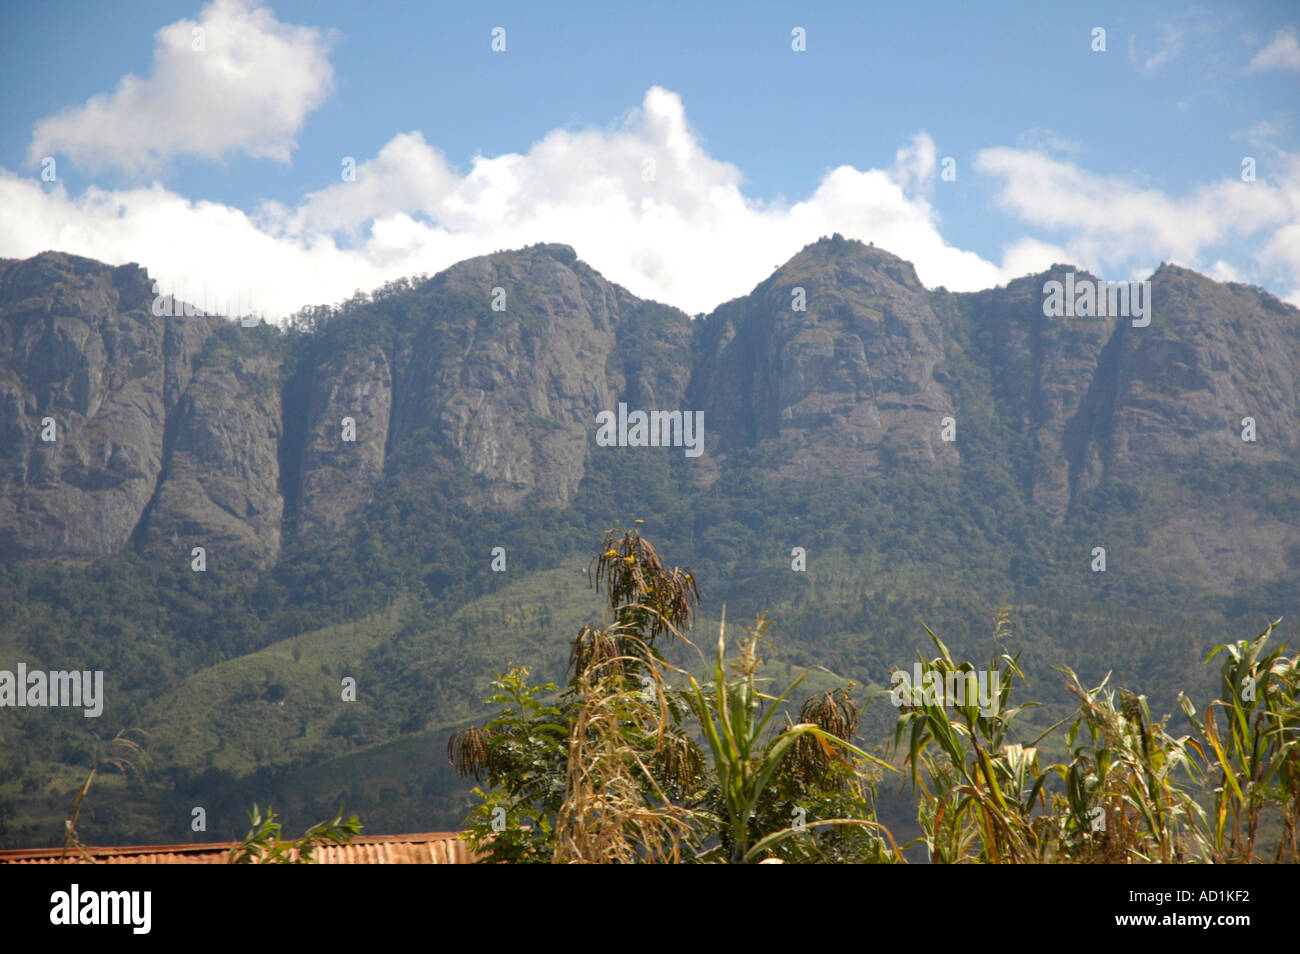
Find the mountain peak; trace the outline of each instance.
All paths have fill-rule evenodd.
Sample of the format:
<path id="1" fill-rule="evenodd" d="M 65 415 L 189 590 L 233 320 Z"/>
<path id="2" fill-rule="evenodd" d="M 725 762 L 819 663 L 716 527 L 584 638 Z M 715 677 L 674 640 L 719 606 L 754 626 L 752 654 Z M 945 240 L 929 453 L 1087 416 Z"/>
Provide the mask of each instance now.
<path id="1" fill-rule="evenodd" d="M 562 264 L 571 267 L 576 263 L 578 257 L 574 248 L 568 244 L 539 242 L 516 250 L 506 250 L 497 254 L 503 254 L 523 256 L 535 256 L 540 255 L 553 258 Z"/>
<path id="2" fill-rule="evenodd" d="M 854 239 L 846 239 L 839 232 L 807 245 L 787 262 L 776 270 L 770 281 L 774 279 L 786 284 L 801 275 L 810 275 L 834 270 L 837 280 L 851 282 L 854 276 L 865 278 L 870 273 L 889 280 L 915 292 L 925 292 L 912 263 L 880 247 Z"/>

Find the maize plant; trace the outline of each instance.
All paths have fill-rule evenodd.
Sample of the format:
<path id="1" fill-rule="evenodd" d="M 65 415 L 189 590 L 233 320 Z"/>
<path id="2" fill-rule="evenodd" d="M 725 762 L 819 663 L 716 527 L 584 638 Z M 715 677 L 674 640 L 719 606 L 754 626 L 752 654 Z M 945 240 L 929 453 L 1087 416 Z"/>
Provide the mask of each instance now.
<path id="1" fill-rule="evenodd" d="M 1053 768 L 1065 783 L 1066 815 L 1057 818 L 1060 860 L 1164 863 L 1203 860 L 1200 835 L 1204 826 L 1204 811 L 1194 798 L 1179 785 L 1179 775 L 1189 779 L 1196 768 L 1190 754 L 1197 746 L 1188 736 L 1174 738 L 1165 729 L 1166 720 L 1153 721 L 1146 697 L 1120 692 L 1120 705 L 1116 707 L 1115 692 L 1106 688 L 1109 675 L 1096 688 L 1086 689 L 1070 669 L 1060 667 L 1070 680 L 1066 688 L 1081 701 L 1077 716 L 1067 732 L 1066 741 L 1072 755 L 1070 764 Z M 1074 747 L 1081 726 L 1087 730 L 1088 743 Z"/>
<path id="2" fill-rule="evenodd" d="M 677 731 L 657 666 L 642 688 L 630 689 L 624 667 L 637 665 L 645 656 L 600 658 L 588 653 L 589 664 L 576 675 L 578 702 L 570 726 L 565 797 L 556 817 L 554 862 L 596 863 L 681 862 L 692 841 L 700 812 L 673 801 L 669 794 L 688 786 L 702 767 L 694 742 Z"/>
<path id="3" fill-rule="evenodd" d="M 1265 808 L 1279 809 L 1282 823 L 1272 861 L 1297 861 L 1296 829 L 1300 795 L 1300 656 L 1284 657 L 1281 646 L 1264 656 L 1265 645 L 1280 620 L 1271 623 L 1256 640 L 1219 645 L 1206 658 L 1207 663 L 1222 651 L 1227 655 L 1221 668 L 1220 698 L 1209 703 L 1200 717 L 1191 701 L 1180 694 L 1179 705 L 1200 736 L 1194 746 L 1205 764 L 1203 775 L 1210 785 L 1211 817 L 1205 835 L 1210 859 L 1216 862 L 1252 862 L 1264 860 L 1257 856 Z M 1222 710 L 1225 725 L 1220 730 L 1216 710 Z"/>
<path id="4" fill-rule="evenodd" d="M 983 677 L 995 686 L 984 700 L 971 698 L 976 672 L 968 662 L 955 663 L 946 645 L 926 627 L 940 655 L 927 661 L 919 656 L 916 670 L 921 678 L 911 693 L 895 691 L 895 701 L 900 707 L 893 743 L 896 749 L 906 736 L 908 750 L 905 758 L 914 792 L 919 793 L 918 818 L 930 859 L 937 863 L 983 862 L 1004 863 L 1043 861 L 1043 844 L 1032 816 L 1035 804 L 1044 802 L 1043 787 L 1048 776 L 1041 770 L 1036 746 L 1006 742 L 1014 717 L 1025 707 L 1007 708 L 1014 677 L 1025 678 L 1018 667 L 1018 658 L 996 653 Z M 946 691 L 953 686 L 966 686 L 966 695 Z M 924 691 L 931 686 L 945 687 L 943 692 Z"/>
<path id="5" fill-rule="evenodd" d="M 742 643 L 740 661 L 734 667 L 736 678 L 727 680 L 725 670 L 725 608 L 717 642 L 712 684 L 706 689 L 688 672 L 683 672 L 690 684 L 685 696 L 704 736 L 716 779 L 720 845 L 708 857 L 735 863 L 752 863 L 783 842 L 813 827 L 858 826 L 874 831 L 884 831 L 874 820 L 866 818 L 815 819 L 767 833 L 758 831 L 754 823 L 761 801 L 787 764 L 785 759 L 802 739 L 816 739 L 825 754 L 833 759 L 838 751 L 849 752 L 864 762 L 892 771 L 893 767 L 811 721 L 792 724 L 766 742 L 768 728 L 791 692 L 808 676 L 806 672 L 779 696 L 764 695 L 756 686 L 759 642 L 770 623 L 761 616 Z"/>

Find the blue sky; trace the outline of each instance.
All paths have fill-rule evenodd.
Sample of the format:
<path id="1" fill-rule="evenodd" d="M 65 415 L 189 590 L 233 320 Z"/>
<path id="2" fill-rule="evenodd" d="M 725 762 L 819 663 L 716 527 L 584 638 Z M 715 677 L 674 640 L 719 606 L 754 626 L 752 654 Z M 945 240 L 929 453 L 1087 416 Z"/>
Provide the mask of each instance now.
<path id="1" fill-rule="evenodd" d="M 1300 305 L 1300 10 L 1293 4 L 887 5 L 673 5 L 407 4 L 221 3 L 10 5 L 0 15 L 0 256 L 25 257 L 50 248 L 145 266 L 170 289 L 192 300 L 241 294 L 270 315 L 341 298 L 399 275 L 436 271 L 468 256 L 542 240 L 568 242 L 591 264 L 635 293 L 699 312 L 746 291 L 805 244 L 833 231 L 875 242 L 914 262 L 924 283 L 966 290 L 994 285 L 1063 260 L 1113 280 L 1144 277 L 1165 260 L 1227 280 L 1248 281 Z M 496 26 L 505 28 L 505 51 L 490 48 Z M 805 30 L 806 50 L 792 50 L 793 28 Z M 342 180 L 343 158 L 355 160 L 355 180 Z M 1254 181 L 1242 181 L 1245 158 L 1254 159 Z M 1105 52 L 1095 50 L 1095 27 L 1105 28 Z"/>

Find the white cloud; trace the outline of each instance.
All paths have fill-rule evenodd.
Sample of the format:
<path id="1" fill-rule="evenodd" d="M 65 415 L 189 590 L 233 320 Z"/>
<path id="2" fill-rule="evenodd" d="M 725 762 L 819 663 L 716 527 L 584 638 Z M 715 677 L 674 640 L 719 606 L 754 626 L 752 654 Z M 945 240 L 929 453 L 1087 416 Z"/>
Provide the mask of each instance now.
<path id="1" fill-rule="evenodd" d="M 1205 273 L 1211 278 L 1220 282 L 1241 282 L 1240 272 L 1228 262 L 1221 259 L 1214 262 Z"/>
<path id="2" fill-rule="evenodd" d="M 570 243 L 594 268 L 636 293 L 698 313 L 748 291 L 806 244 L 834 231 L 875 243 L 914 262 L 923 283 L 969 290 L 995 284 L 1002 275 L 995 264 L 944 243 L 931 204 L 915 194 L 935 174 L 935 144 L 922 132 L 900 150 L 891 169 L 860 171 L 846 165 L 829 171 L 811 197 L 792 205 L 759 203 L 744 196 L 740 169 L 707 155 L 688 123 L 680 96 L 655 86 L 619 129 L 553 130 L 525 153 L 476 158 L 466 175 L 457 176 L 418 132 L 398 134 L 372 160 L 359 162 L 355 182 L 339 182 L 309 195 L 296 209 L 268 202 L 250 214 L 218 204 L 190 201 L 159 186 L 114 192 L 92 189 L 76 198 L 59 186 L 47 191 L 36 182 L 0 172 L 0 205 L 15 211 L 0 224 L 0 255 L 25 257 L 51 247 L 114 262 L 137 261 L 191 289 L 247 289 L 259 309 L 282 315 L 305 304 L 339 300 L 402 275 L 436 271 L 467 257 L 541 241 Z"/>
<path id="3" fill-rule="evenodd" d="M 937 157 L 937 150 L 932 138 L 927 134 L 922 132 L 913 136 L 909 144 L 897 150 L 895 163 L 890 172 L 890 177 L 904 189 L 920 189 L 928 191 L 933 178 Z"/>
<path id="4" fill-rule="evenodd" d="M 288 233 L 353 232 L 370 220 L 413 209 L 433 211 L 454 190 L 456 178 L 441 153 L 428 145 L 419 131 L 397 135 L 384 146 L 373 160 L 356 163 L 354 181 L 344 181 L 342 164 L 339 183 L 310 194 L 284 226 Z"/>
<path id="5" fill-rule="evenodd" d="M 1295 26 L 1289 26 L 1279 29 L 1270 43 L 1255 54 L 1250 61 L 1246 69 L 1247 73 L 1275 69 L 1300 71 L 1300 43 Z"/>
<path id="6" fill-rule="evenodd" d="M 281 24 L 268 9 L 252 9 L 242 0 L 212 0 L 195 21 L 181 20 L 157 31 L 152 75 L 144 80 L 131 74 L 122 78 L 114 92 L 93 97 L 84 104 L 36 123 L 28 153 L 29 162 L 38 163 L 43 156 L 60 154 L 90 168 L 117 167 L 129 173 L 153 172 L 174 156 L 189 155 L 216 160 L 237 152 L 287 163 L 306 115 L 320 105 L 333 87 L 333 71 L 328 58 L 328 39 L 315 29 Z M 195 50 L 196 30 L 201 30 L 203 50 Z"/>
<path id="7" fill-rule="evenodd" d="M 829 170 L 812 194 L 792 204 L 758 202 L 744 195 L 741 169 L 709 156 L 690 127 L 680 97 L 656 86 L 617 129 L 554 130 L 522 153 L 475 158 L 466 173 L 456 173 L 418 131 L 396 135 L 372 158 L 358 163 L 355 182 L 337 182 L 307 195 L 296 208 L 267 202 L 250 213 L 217 203 L 192 201 L 160 186 L 113 191 L 91 188 L 79 196 L 0 169 L 0 255 L 19 258 L 56 248 L 114 263 L 140 261 L 170 290 L 191 301 L 245 295 L 257 309 L 279 317 L 307 304 L 338 301 L 401 276 L 435 272 L 465 258 L 540 241 L 569 243 L 589 264 L 635 293 L 699 313 L 747 292 L 806 244 L 832 232 L 869 241 L 913 262 L 923 283 L 956 291 L 986 288 L 1062 261 L 1104 274 L 1107 266 L 1128 272 L 1171 259 L 1257 265 L 1293 288 L 1300 280 L 1300 205 L 1300 167 L 1294 160 L 1271 165 L 1269 181 L 1214 183 L 1183 199 L 1092 174 L 1071 163 L 1019 148 L 978 152 L 972 171 L 991 178 L 1001 206 L 1030 228 L 1003 250 L 1001 265 L 944 242 L 937 212 L 925 197 L 936 173 L 937 147 L 923 131 L 907 141 L 888 168 L 860 170 L 846 165 Z"/>
<path id="8" fill-rule="evenodd" d="M 1264 267 L 1289 273 L 1291 282 L 1300 277 L 1300 247 L 1286 238 L 1300 220 L 1300 157 L 1281 157 L 1269 181 L 1244 182 L 1230 178 L 1202 186 L 1188 196 L 1174 199 L 1155 189 L 1089 173 L 1074 164 L 1035 152 L 993 147 L 976 153 L 974 169 L 1002 180 L 997 200 L 1001 207 L 1031 225 L 1067 234 L 1062 260 L 1099 272 L 1137 265 L 1149 269 L 1163 260 L 1180 260 L 1196 268 L 1206 254 L 1227 249 Z"/>
<path id="9" fill-rule="evenodd" d="M 1003 272 L 1009 278 L 1046 271 L 1053 265 L 1059 263 L 1071 263 L 1070 253 L 1062 246 L 1046 242 L 1033 238 L 1023 238 L 1013 242 L 1004 249 Z"/>
<path id="10" fill-rule="evenodd" d="M 1186 30 L 1171 21 L 1162 25 L 1160 38 L 1156 43 L 1155 51 L 1144 58 L 1139 57 L 1136 46 L 1136 37 L 1129 36 L 1129 53 L 1130 63 L 1146 75 L 1152 75 L 1163 66 L 1177 58 L 1183 51 L 1186 41 Z"/>
<path id="11" fill-rule="evenodd" d="M 38 181 L 0 170 L 0 204 L 8 213 L 0 222 L 0 255 L 24 258 L 44 250 L 67 251 L 115 264 L 133 261 L 145 265 L 164 290 L 196 304 L 242 300 L 271 315 L 286 315 L 305 304 L 342 300 L 358 288 L 368 290 L 392 276 L 365 256 L 339 250 L 332 241 L 295 242 L 278 239 L 259 229 L 243 211 L 214 202 L 194 202 L 158 186 L 110 191 L 92 187 L 78 197 L 69 196 L 61 183 L 47 192 Z"/>
<path id="12" fill-rule="evenodd" d="M 1278 117 L 1276 121 L 1260 120 L 1246 130 L 1233 134 L 1233 138 L 1244 139 L 1253 146 L 1262 147 L 1271 146 L 1273 141 L 1283 134 L 1286 124 L 1284 117 Z"/>
<path id="13" fill-rule="evenodd" d="M 1017 145 L 1025 149 L 1047 153 L 1057 153 L 1075 157 L 1081 155 L 1083 151 L 1082 143 L 1077 140 L 1067 138 L 1054 129 L 1042 127 L 1035 127 L 1017 134 Z"/>
<path id="14" fill-rule="evenodd" d="M 1245 135 L 1252 138 L 1263 139 L 1275 138 L 1281 133 L 1278 125 L 1263 119 L 1246 131 Z"/>

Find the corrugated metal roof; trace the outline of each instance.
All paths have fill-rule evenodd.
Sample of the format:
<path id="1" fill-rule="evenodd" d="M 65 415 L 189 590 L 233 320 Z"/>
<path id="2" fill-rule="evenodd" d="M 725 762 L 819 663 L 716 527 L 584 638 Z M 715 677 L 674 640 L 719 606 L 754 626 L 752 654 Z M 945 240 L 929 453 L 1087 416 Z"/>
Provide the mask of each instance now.
<path id="1" fill-rule="evenodd" d="M 476 857 L 457 833 L 442 833 L 363 836 L 355 838 L 351 846 L 324 846 L 317 849 L 313 857 L 322 864 L 472 864 Z M 74 864 L 225 864 L 234 842 L 200 844 L 102 847 L 86 847 L 93 861 L 79 851 L 69 851 L 65 860 L 63 848 L 21 849 L 0 850 L 0 864 L 57 864 L 63 861 Z"/>

